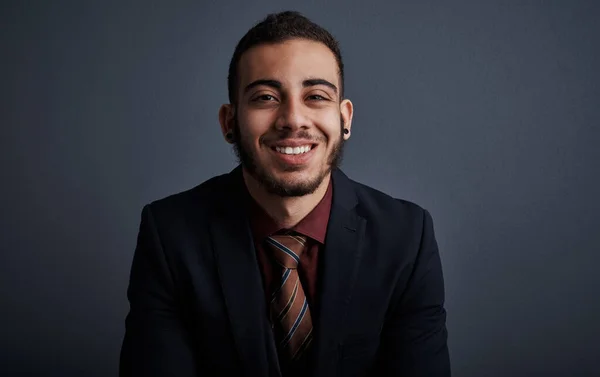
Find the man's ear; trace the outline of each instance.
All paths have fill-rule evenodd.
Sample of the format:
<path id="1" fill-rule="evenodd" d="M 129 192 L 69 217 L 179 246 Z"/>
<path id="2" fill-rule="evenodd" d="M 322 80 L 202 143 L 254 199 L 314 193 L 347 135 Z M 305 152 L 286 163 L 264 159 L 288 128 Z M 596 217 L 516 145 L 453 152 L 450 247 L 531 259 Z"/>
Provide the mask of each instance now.
<path id="1" fill-rule="evenodd" d="M 353 106 L 352 102 L 348 99 L 344 99 L 340 104 L 340 111 L 342 119 L 344 123 L 344 129 L 349 131 L 344 131 L 343 136 L 344 140 L 348 140 L 350 138 L 351 132 L 353 113 Z"/>
<path id="2" fill-rule="evenodd" d="M 219 110 L 219 120 L 223 136 L 228 143 L 234 143 L 234 125 L 235 109 L 233 105 L 229 104 L 223 104 Z"/>

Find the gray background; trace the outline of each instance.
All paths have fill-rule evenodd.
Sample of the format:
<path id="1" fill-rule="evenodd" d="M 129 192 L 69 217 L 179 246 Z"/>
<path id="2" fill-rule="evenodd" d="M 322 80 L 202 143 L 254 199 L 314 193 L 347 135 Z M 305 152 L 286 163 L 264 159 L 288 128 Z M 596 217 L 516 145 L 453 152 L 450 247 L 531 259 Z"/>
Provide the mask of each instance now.
<path id="1" fill-rule="evenodd" d="M 366 1 L 317 3 L 273 2 L 100 2 L 28 1 L 2 2 L 1 19 L 1 230 L 0 288 L 1 296 L 0 374 L 4 376 L 115 376 L 128 305 L 125 294 L 142 205 L 150 201 L 180 191 L 234 168 L 235 158 L 220 134 L 216 111 L 226 99 L 227 66 L 238 39 L 268 12 L 297 8 L 339 37 L 345 59 L 348 97 L 355 101 L 355 118 L 343 168 L 349 176 L 393 195 L 420 203 L 433 214 L 445 272 L 451 356 L 454 376 L 599 376 L 599 322 L 600 206 L 599 202 L 600 34 L 598 1 L 559 1 L 385 2 Z"/>

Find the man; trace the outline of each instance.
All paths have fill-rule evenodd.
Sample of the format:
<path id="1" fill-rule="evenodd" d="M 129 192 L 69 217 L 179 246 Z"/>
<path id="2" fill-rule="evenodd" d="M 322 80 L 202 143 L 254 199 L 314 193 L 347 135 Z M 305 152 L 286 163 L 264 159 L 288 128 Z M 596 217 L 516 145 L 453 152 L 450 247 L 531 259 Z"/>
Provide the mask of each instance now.
<path id="1" fill-rule="evenodd" d="M 241 165 L 229 173 L 211 179 L 190 190 L 154 202 L 144 206 L 128 291 L 130 306 L 121 354 L 120 376 L 445 376 L 450 376 L 442 271 L 430 213 L 414 204 L 394 198 L 351 180 L 338 168 L 344 143 L 351 135 L 353 104 L 343 96 L 343 64 L 337 43 L 328 32 L 294 11 L 270 15 L 246 34 L 238 44 L 230 64 L 228 82 L 230 104 L 223 105 L 218 113 L 224 137 L 235 149 Z"/>

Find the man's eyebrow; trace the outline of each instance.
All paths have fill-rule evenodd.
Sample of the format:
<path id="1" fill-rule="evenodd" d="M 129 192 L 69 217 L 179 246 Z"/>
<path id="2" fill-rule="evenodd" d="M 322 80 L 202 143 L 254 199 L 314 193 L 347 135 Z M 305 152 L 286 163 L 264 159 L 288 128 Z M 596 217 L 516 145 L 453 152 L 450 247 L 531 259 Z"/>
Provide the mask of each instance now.
<path id="1" fill-rule="evenodd" d="M 328 87 L 332 89 L 336 94 L 338 93 L 338 89 L 335 85 L 328 81 L 323 79 L 308 79 L 303 81 L 303 87 L 308 87 L 312 86 L 323 85 Z"/>
<path id="2" fill-rule="evenodd" d="M 283 86 L 281 82 L 273 79 L 260 79 L 252 82 L 245 87 L 244 92 L 245 93 L 258 86 L 267 86 L 276 89 L 280 90 Z M 308 79 L 304 80 L 302 84 L 304 88 L 314 86 L 323 85 L 328 87 L 332 89 L 337 95 L 338 89 L 335 85 L 328 81 L 324 79 L 315 78 L 313 79 Z"/>
<path id="3" fill-rule="evenodd" d="M 266 86 L 271 87 L 277 89 L 281 89 L 282 85 L 279 81 L 271 79 L 261 79 L 254 81 L 247 85 L 244 90 L 244 93 L 246 93 L 256 86 Z"/>

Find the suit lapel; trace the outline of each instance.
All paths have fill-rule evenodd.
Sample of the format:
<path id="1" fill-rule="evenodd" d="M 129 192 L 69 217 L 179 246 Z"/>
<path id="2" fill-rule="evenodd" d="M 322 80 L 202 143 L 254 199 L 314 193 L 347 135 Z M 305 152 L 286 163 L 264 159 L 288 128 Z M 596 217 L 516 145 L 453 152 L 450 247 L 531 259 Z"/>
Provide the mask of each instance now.
<path id="1" fill-rule="evenodd" d="M 341 330 L 347 308 L 357 276 L 362 254 L 361 242 L 364 235 L 366 220 L 356 213 L 357 197 L 349 179 L 340 170 L 336 169 L 332 171 L 333 189 L 333 198 L 325 245 L 323 252 L 320 277 L 322 280 L 319 295 L 319 315 L 314 351 L 316 366 L 315 375 L 327 375 L 336 361 L 336 352 L 342 336 Z"/>
<path id="2" fill-rule="evenodd" d="M 228 312 L 235 343 L 243 365 L 243 369 L 250 375 L 271 375 L 277 368 L 272 367 L 277 358 L 274 347 L 269 324 L 265 312 L 265 303 L 263 287 L 248 220 L 244 206 L 243 178 L 239 166 L 228 175 L 223 194 L 225 199 L 216 212 L 214 220 L 211 224 L 211 232 L 218 271 Z"/>
<path id="3" fill-rule="evenodd" d="M 244 201 L 246 193 L 240 166 L 227 176 L 223 191 L 224 203 L 218 206 L 214 220 L 211 224 L 211 233 L 217 266 L 234 338 L 244 369 L 249 375 L 280 376 L 274 341 L 265 311 L 264 291 Z M 362 253 L 361 243 L 364 235 L 366 220 L 356 213 L 357 197 L 349 179 L 338 168 L 332 171 L 333 197 L 331 210 L 320 268 L 319 314 L 314 345 L 311 350 L 315 363 L 314 375 L 328 375 L 337 362 L 336 353 L 341 342 L 343 321 L 356 279 Z"/>

